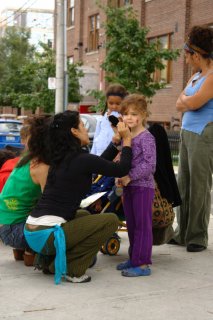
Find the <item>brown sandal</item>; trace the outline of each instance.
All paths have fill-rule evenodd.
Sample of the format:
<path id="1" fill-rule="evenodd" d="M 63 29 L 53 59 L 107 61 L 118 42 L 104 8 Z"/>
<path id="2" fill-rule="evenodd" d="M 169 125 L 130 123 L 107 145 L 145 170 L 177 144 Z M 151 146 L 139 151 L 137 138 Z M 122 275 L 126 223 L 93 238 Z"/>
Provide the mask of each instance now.
<path id="1" fill-rule="evenodd" d="M 14 260 L 15 259 L 17 261 L 24 260 L 23 254 L 24 256 L 24 250 L 20 249 L 13 249 Z"/>
<path id="2" fill-rule="evenodd" d="M 25 266 L 33 266 L 34 264 L 34 262 L 35 254 L 30 253 L 25 251 L 23 257 L 24 262 Z"/>

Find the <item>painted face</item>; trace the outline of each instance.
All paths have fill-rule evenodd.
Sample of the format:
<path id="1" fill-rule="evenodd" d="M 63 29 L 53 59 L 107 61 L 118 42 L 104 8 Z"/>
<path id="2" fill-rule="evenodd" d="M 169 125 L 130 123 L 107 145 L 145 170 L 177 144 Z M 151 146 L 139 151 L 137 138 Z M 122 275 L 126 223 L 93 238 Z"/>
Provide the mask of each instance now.
<path id="1" fill-rule="evenodd" d="M 107 99 L 107 105 L 108 109 L 110 112 L 115 111 L 120 112 L 121 108 L 120 105 L 122 101 L 122 98 L 118 96 L 109 96 Z"/>
<path id="2" fill-rule="evenodd" d="M 81 119 L 79 125 L 78 129 L 72 128 L 71 130 L 73 134 L 74 135 L 81 141 L 81 145 L 84 146 L 88 145 L 90 141 L 89 142 L 89 138 L 87 130 L 84 125 L 83 121 Z"/>
<path id="3" fill-rule="evenodd" d="M 123 115 L 123 120 L 127 125 L 130 129 L 139 129 L 143 127 L 143 121 L 145 118 L 145 114 L 136 110 L 135 108 L 130 106 L 126 114 Z"/>

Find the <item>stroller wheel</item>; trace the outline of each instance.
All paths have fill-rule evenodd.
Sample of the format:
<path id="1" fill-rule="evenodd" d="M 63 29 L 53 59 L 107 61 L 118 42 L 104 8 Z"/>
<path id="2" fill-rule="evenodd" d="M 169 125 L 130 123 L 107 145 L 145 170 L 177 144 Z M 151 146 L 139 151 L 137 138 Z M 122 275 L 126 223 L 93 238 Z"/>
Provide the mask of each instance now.
<path id="1" fill-rule="evenodd" d="M 100 249 L 101 253 L 106 254 L 107 254 L 106 248 L 106 244 L 103 244 Z"/>
<path id="2" fill-rule="evenodd" d="M 105 246 L 107 255 L 108 254 L 111 255 L 116 255 L 120 248 L 120 242 L 118 238 L 119 237 L 112 237 L 106 242 Z"/>

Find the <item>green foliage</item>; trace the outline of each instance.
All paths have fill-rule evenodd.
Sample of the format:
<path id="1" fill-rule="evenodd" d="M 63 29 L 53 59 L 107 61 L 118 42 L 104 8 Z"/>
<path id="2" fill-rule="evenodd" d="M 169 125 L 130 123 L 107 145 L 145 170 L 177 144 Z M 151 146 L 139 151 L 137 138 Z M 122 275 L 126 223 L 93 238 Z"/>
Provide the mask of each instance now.
<path id="1" fill-rule="evenodd" d="M 97 104 L 90 107 L 91 112 L 92 111 L 99 112 L 103 112 L 106 106 L 106 100 L 105 93 L 103 91 L 99 90 L 90 90 L 88 93 L 88 95 L 93 97 L 97 100 Z"/>
<path id="2" fill-rule="evenodd" d="M 21 70 L 25 65 L 29 63 L 33 57 L 34 53 L 34 47 L 29 44 L 30 32 L 26 30 L 22 29 L 9 28 L 6 29 L 5 36 L 0 39 L 0 104 L 5 105 L 13 105 L 13 101 L 16 97 L 16 93 L 22 91 L 26 93 L 28 90 L 29 83 L 20 81 L 21 77 Z"/>
<path id="3" fill-rule="evenodd" d="M 164 69 L 163 60 L 173 60 L 177 58 L 179 54 L 179 50 L 169 50 L 160 48 L 159 43 L 147 41 L 148 29 L 140 27 L 136 14 L 130 6 L 124 6 L 126 7 L 118 8 L 102 7 L 106 14 L 107 21 L 104 25 L 106 40 L 106 57 L 102 67 L 106 72 L 106 80 L 110 83 L 115 82 L 120 83 L 126 87 L 129 92 L 139 92 L 150 98 L 155 94 L 157 90 L 165 86 L 165 83 L 154 82 L 152 75 L 156 69 Z"/>
<path id="4" fill-rule="evenodd" d="M 78 102 L 81 100 L 80 89 L 79 78 L 84 76 L 84 75 L 83 71 L 78 68 L 83 64 L 81 63 L 77 63 L 75 64 L 68 64 L 68 101 L 71 102 Z"/>
<path id="5" fill-rule="evenodd" d="M 53 112 L 55 105 L 55 90 L 48 89 L 48 77 L 55 77 L 55 71 L 56 67 L 55 60 L 55 51 L 46 44 L 40 42 L 40 51 L 36 52 L 34 47 L 29 44 L 29 39 L 30 35 L 28 31 L 22 29 L 8 28 L 4 37 L 0 39 L 0 105 L 8 105 L 16 107 L 21 107 L 34 110 L 38 107 L 42 107 L 45 112 Z M 68 66 L 68 72 L 69 84 L 68 91 L 69 101 L 74 102 L 80 102 L 79 77 L 84 75 L 78 69 L 78 64 L 73 64 Z"/>

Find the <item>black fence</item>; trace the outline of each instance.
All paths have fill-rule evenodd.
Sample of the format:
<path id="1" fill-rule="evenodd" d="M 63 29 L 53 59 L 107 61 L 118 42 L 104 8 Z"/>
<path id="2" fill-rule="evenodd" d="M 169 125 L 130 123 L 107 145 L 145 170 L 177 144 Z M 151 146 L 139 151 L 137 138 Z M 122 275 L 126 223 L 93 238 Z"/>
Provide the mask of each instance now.
<path id="1" fill-rule="evenodd" d="M 170 146 L 171 152 L 172 157 L 173 165 L 178 165 L 179 155 L 180 136 L 180 132 L 178 131 L 167 131 L 167 134 Z"/>

